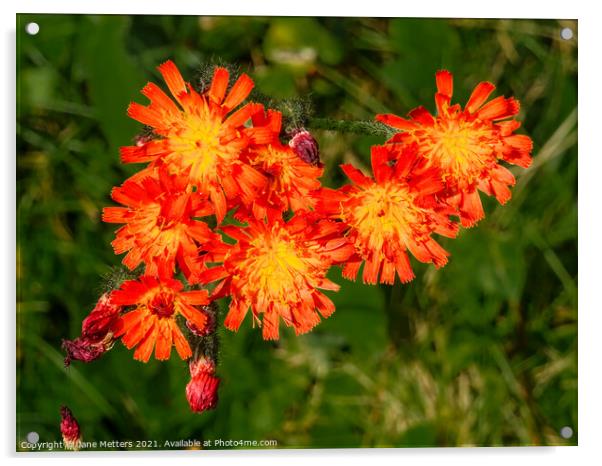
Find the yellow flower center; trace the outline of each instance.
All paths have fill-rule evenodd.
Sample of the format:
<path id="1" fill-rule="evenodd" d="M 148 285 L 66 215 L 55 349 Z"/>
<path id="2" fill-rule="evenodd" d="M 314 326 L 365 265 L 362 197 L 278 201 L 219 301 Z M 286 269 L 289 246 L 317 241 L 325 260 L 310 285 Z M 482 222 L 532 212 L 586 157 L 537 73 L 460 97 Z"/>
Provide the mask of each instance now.
<path id="1" fill-rule="evenodd" d="M 240 270 L 244 272 L 245 277 L 239 283 L 244 292 L 257 293 L 262 298 L 267 300 L 266 304 L 270 302 L 286 303 L 292 301 L 297 301 L 298 290 L 307 288 L 307 283 L 312 284 L 316 279 L 315 268 L 320 262 L 316 253 L 310 248 L 301 248 L 289 234 L 283 228 L 275 228 L 269 233 L 259 235 L 253 239 L 247 253 L 247 258 L 239 266 Z"/>
<path id="2" fill-rule="evenodd" d="M 437 120 L 434 126 L 425 130 L 424 136 L 419 138 L 420 149 L 424 156 L 432 160 L 442 168 L 444 181 L 450 178 L 463 181 L 469 184 L 477 180 L 479 176 L 489 163 L 496 161 L 491 143 L 495 138 L 492 129 L 485 125 L 460 119 L 445 118 Z"/>
<path id="3" fill-rule="evenodd" d="M 375 184 L 368 188 L 360 191 L 352 196 L 349 204 L 351 208 L 345 209 L 342 216 L 344 221 L 356 229 L 360 239 L 359 244 L 364 245 L 366 254 L 370 251 L 378 254 L 384 259 L 385 253 L 383 247 L 388 241 L 393 241 L 397 244 L 406 244 L 410 238 L 415 238 L 425 227 L 425 215 L 421 209 L 414 204 L 414 196 L 407 187 L 397 182 L 390 182 L 382 184 Z"/>
<path id="4" fill-rule="evenodd" d="M 167 159 L 183 169 L 191 168 L 189 176 L 192 183 L 199 186 L 205 186 L 207 182 L 215 181 L 218 176 L 216 169 L 217 165 L 222 162 L 230 162 L 238 159 L 238 151 L 234 145 L 221 143 L 224 130 L 221 117 L 213 114 L 206 108 L 197 114 L 185 114 L 183 122 L 172 129 L 169 136 L 170 148 L 174 153 Z"/>

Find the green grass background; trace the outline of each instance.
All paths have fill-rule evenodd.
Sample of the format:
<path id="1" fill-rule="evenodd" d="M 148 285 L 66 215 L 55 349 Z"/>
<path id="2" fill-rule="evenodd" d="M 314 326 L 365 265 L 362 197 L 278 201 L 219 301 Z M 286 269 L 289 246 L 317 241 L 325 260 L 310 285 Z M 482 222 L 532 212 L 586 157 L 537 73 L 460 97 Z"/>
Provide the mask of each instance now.
<path id="1" fill-rule="evenodd" d="M 267 439 L 276 439 L 281 447 L 346 447 L 508 445 L 572 445 L 577 443 L 577 39 L 561 40 L 561 27 L 578 27 L 574 21 L 287 18 L 221 17 L 18 15 L 17 237 L 17 443 L 35 430 L 43 441 L 59 439 L 59 406 L 67 403 L 79 420 L 86 440 Z M 343 287 L 333 296 L 338 311 L 308 335 L 296 337 L 286 330 L 278 343 L 264 342 L 247 318 L 238 334 L 222 330 L 219 374 L 222 379 L 218 409 L 201 415 L 190 414 L 183 391 L 189 375 L 183 361 L 138 363 L 120 343 L 102 359 L 88 365 L 75 362 L 68 370 L 63 367 L 60 339 L 75 337 L 102 288 L 102 275 L 121 261 L 110 249 L 114 226 L 100 222 L 101 207 L 111 205 L 109 190 L 140 167 L 119 165 L 118 146 L 130 144 L 141 127 L 124 114 L 129 101 L 146 102 L 138 92 L 148 80 L 160 81 L 155 66 L 171 57 L 190 80 L 200 64 L 220 59 L 238 64 L 250 73 L 263 93 L 279 98 L 311 95 L 317 117 L 371 119 L 377 111 L 404 114 L 420 103 L 433 111 L 434 72 L 445 67 L 455 74 L 455 100 L 463 103 L 479 80 L 497 83 L 498 92 L 521 99 L 523 130 L 534 139 L 534 164 L 529 170 L 513 169 L 519 180 L 510 203 L 503 208 L 486 200 L 487 219 L 455 240 L 440 240 L 453 256 L 442 271 L 413 262 L 418 276 L 411 284 L 372 288 L 332 275 Z M 337 166 L 345 161 L 368 168 L 370 145 L 384 141 L 376 136 L 344 135 L 322 130 L 315 132 L 327 169 L 324 184 L 337 187 L 345 180 Z M 41 28 L 37 37 L 24 34 L 24 24 L 35 20 Z M 568 441 L 558 434 L 564 425 L 576 431 Z"/>

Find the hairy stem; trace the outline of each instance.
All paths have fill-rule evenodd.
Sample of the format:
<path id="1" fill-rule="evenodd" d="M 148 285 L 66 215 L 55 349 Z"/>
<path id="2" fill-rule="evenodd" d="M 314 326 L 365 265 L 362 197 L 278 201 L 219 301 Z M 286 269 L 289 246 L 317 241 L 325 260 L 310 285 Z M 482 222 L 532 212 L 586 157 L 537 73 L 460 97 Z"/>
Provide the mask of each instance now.
<path id="1" fill-rule="evenodd" d="M 348 133 L 380 136 L 387 139 L 395 134 L 395 130 L 384 124 L 376 121 L 358 120 L 338 120 L 326 118 L 312 118 L 308 120 L 307 127 L 313 129 L 320 129 Z"/>

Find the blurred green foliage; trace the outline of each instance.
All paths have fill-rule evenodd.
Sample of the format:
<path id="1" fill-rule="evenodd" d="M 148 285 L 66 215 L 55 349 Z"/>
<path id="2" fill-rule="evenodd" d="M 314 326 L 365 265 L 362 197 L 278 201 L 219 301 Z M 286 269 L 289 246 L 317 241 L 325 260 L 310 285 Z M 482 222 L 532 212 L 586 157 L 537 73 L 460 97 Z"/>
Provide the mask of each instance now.
<path id="1" fill-rule="evenodd" d="M 18 238 L 17 441 L 36 430 L 42 441 L 59 439 L 59 406 L 68 403 L 80 422 L 86 440 L 273 439 L 282 447 L 329 447 L 577 444 L 577 436 L 565 441 L 558 433 L 563 425 L 577 430 L 577 190 L 576 39 L 561 41 L 560 27 L 577 28 L 572 21 L 382 19 L 129 16 L 19 15 L 17 33 L 18 83 L 17 160 Z M 519 179 L 511 202 L 504 208 L 487 199 L 487 217 L 478 227 L 462 232 L 457 240 L 441 241 L 452 253 L 451 264 L 440 270 L 414 263 L 418 276 L 411 284 L 380 288 L 348 282 L 332 272 L 342 291 L 332 296 L 338 311 L 309 334 L 298 338 L 284 330 L 280 343 L 264 342 L 247 318 L 238 334 L 222 330 L 219 374 L 222 379 L 218 409 L 201 415 L 190 414 L 183 391 L 189 375 L 182 361 L 138 363 L 120 343 L 100 361 L 63 368 L 60 339 L 75 337 L 103 287 L 101 276 L 120 261 L 110 248 L 114 227 L 100 222 L 100 208 L 110 204 L 109 191 L 140 167 L 119 165 L 118 146 L 129 144 L 141 127 L 124 114 L 129 101 L 146 102 L 137 92 L 147 80 L 158 80 L 156 66 L 171 57 L 189 78 L 202 63 L 220 60 L 236 63 L 253 76 L 260 91 L 276 98 L 311 95 L 317 117 L 372 119 L 376 112 L 391 111 L 402 115 L 420 103 L 433 110 L 434 72 L 442 67 L 454 71 L 456 100 L 463 103 L 478 81 L 489 80 L 498 84 L 498 92 L 521 99 L 524 131 L 535 140 L 535 162 L 529 170 L 513 169 Z M 367 169 L 370 145 L 383 142 L 379 137 L 315 131 L 327 169 L 324 183 L 335 187 L 345 181 L 337 165 L 349 161 Z M 23 26 L 31 20 L 41 25 L 38 36 L 26 36 Z"/>

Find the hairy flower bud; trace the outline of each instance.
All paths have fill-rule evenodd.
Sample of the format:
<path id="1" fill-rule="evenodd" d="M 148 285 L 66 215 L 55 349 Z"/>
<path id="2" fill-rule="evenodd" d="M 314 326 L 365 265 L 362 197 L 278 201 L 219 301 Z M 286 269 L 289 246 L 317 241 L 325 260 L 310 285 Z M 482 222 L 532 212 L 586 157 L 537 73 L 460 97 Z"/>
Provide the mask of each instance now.
<path id="1" fill-rule="evenodd" d="M 309 164 L 316 166 L 320 164 L 319 149 L 318 143 L 312 135 L 308 131 L 303 128 L 293 130 L 290 134 L 292 137 L 288 144 L 298 156 L 304 161 Z"/>
<path id="2" fill-rule="evenodd" d="M 215 363 L 211 360 L 205 357 L 201 357 L 195 361 L 192 361 L 189 366 L 191 375 L 191 379 L 186 388 L 186 394 L 191 410 L 198 413 L 215 408 L 218 400 L 218 387 L 220 382 L 219 378 L 215 377 Z"/>
<path id="3" fill-rule="evenodd" d="M 82 438 L 80 428 L 78 423 L 71 411 L 67 406 L 62 406 L 60 411 L 61 417 L 60 429 L 66 449 L 77 451 L 81 446 Z"/>

